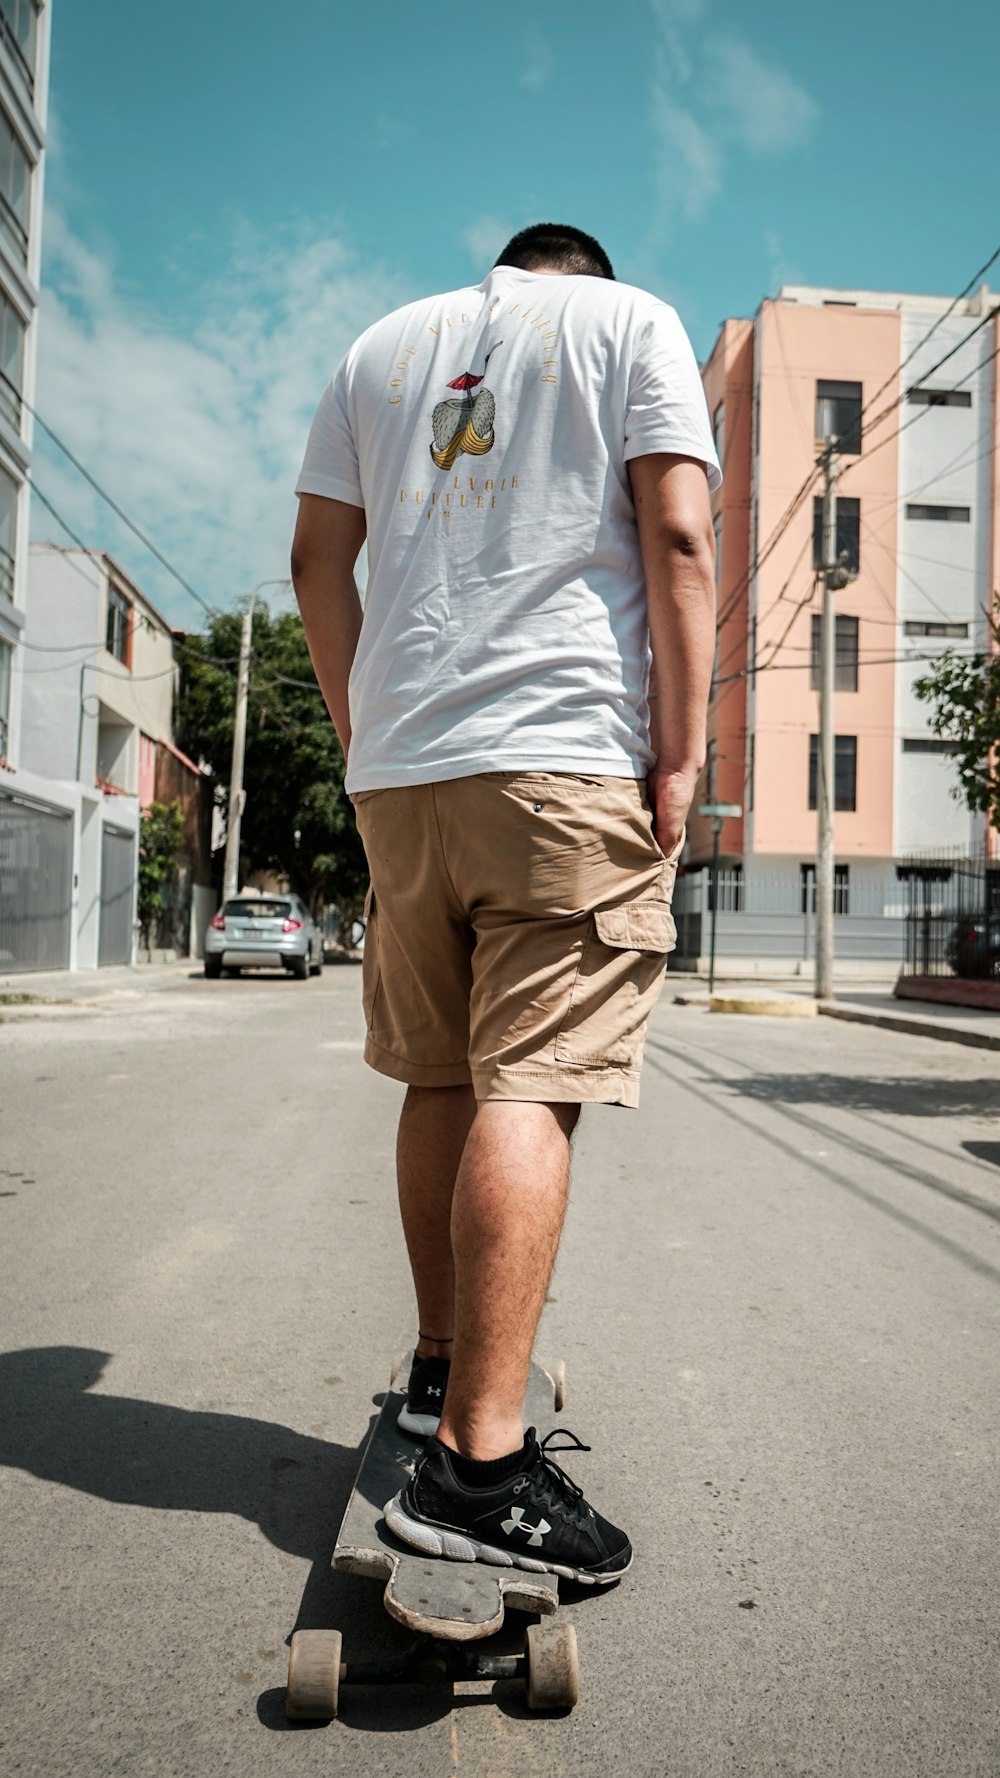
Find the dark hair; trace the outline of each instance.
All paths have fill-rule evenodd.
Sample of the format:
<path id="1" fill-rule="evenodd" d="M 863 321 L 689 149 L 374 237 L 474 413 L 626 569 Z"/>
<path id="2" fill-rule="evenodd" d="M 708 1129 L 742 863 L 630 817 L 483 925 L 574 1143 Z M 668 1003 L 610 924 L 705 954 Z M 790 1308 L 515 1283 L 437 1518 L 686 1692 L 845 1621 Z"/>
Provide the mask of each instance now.
<path id="1" fill-rule="evenodd" d="M 586 275 L 614 280 L 614 272 L 607 254 L 594 237 L 570 225 L 537 223 L 518 232 L 506 245 L 495 264 L 511 266 L 530 271 L 545 268 L 552 268 L 563 274 Z"/>

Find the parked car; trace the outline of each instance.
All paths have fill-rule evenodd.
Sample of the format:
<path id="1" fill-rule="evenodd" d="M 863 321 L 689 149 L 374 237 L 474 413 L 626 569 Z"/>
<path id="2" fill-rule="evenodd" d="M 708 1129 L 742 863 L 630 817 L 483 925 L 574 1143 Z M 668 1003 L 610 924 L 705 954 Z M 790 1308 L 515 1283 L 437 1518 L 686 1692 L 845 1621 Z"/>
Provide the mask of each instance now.
<path id="1" fill-rule="evenodd" d="M 224 969 L 272 967 L 284 969 L 300 980 L 321 972 L 323 961 L 323 939 L 306 906 L 298 896 L 290 894 L 285 896 L 241 896 L 227 900 L 206 929 L 204 948 L 204 974 L 210 979 L 218 979 Z"/>
<path id="2" fill-rule="evenodd" d="M 957 976 L 964 978 L 990 978 L 1000 976 L 1000 913 L 989 915 L 972 915 L 962 918 L 953 928 L 948 939 L 946 949 L 947 961 Z"/>

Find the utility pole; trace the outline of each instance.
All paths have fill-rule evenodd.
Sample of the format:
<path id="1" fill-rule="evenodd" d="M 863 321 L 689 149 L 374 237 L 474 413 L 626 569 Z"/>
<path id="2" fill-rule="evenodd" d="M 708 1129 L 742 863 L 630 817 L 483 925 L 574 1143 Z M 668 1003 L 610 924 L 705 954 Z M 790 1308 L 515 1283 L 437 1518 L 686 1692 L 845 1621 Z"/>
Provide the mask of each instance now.
<path id="1" fill-rule="evenodd" d="M 238 890 L 241 817 L 245 801 L 243 781 L 252 638 L 253 611 L 257 594 L 264 586 L 287 586 L 291 584 L 287 578 L 262 580 L 252 589 L 248 608 L 243 618 L 238 673 L 224 871 L 223 901 L 236 895 Z"/>
<path id="2" fill-rule="evenodd" d="M 241 816 L 244 803 L 243 779 L 253 617 L 256 588 L 242 622 L 228 812 L 223 891 L 224 902 L 236 895 L 238 890 Z"/>
<path id="3" fill-rule="evenodd" d="M 719 844 L 724 821 L 729 818 L 739 818 L 742 814 L 742 805 L 713 801 L 698 806 L 698 816 L 712 819 L 713 845 L 710 879 L 711 926 L 710 931 L 709 992 L 710 998 L 714 990 L 718 902 Z"/>
<path id="4" fill-rule="evenodd" d="M 817 853 L 815 875 L 815 998 L 831 999 L 833 991 L 834 825 L 835 787 L 835 625 L 834 594 L 856 576 L 845 555 L 837 553 L 837 506 L 836 485 L 840 467 L 834 438 L 828 439 L 823 455 L 824 487 L 822 514 L 822 568 L 823 592 L 820 636 L 819 687 L 819 730 L 817 748 Z"/>

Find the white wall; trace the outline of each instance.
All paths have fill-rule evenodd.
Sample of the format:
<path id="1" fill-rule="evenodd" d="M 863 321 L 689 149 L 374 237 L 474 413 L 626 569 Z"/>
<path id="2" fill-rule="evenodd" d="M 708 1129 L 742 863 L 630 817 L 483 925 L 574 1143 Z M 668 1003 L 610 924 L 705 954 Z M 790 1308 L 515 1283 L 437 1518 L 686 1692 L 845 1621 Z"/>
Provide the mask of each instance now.
<path id="1" fill-rule="evenodd" d="M 989 603 L 992 488 L 993 366 L 985 362 L 993 348 L 991 327 L 969 338 L 978 317 L 958 314 L 940 322 L 940 310 L 907 306 L 902 317 L 901 350 L 904 361 L 903 384 L 947 389 L 958 386 L 972 394 L 972 407 L 918 407 L 905 401 L 900 406 L 897 611 L 899 615 L 894 786 L 894 850 L 897 854 L 973 844 L 982 825 L 949 794 L 957 779 L 949 756 L 903 752 L 902 739 L 930 736 L 929 708 L 913 696 L 913 681 L 931 668 L 934 656 L 947 647 L 967 654 L 982 637 L 981 607 Z M 906 518 L 908 503 L 970 507 L 970 523 Z M 969 638 L 907 636 L 905 621 L 968 623 Z M 959 350 L 937 371 L 932 367 L 955 346 Z M 936 320 L 940 323 L 927 343 L 920 343 Z"/>
<path id="2" fill-rule="evenodd" d="M 98 705 L 94 661 L 104 645 L 100 622 L 101 576 L 98 564 L 82 552 L 65 552 L 43 545 L 32 545 L 29 560 L 29 586 L 26 604 L 25 640 L 32 646 L 25 650 L 22 677 L 22 714 L 18 764 L 46 776 L 65 781 L 79 781 L 93 788 L 96 771 L 96 740 Z"/>

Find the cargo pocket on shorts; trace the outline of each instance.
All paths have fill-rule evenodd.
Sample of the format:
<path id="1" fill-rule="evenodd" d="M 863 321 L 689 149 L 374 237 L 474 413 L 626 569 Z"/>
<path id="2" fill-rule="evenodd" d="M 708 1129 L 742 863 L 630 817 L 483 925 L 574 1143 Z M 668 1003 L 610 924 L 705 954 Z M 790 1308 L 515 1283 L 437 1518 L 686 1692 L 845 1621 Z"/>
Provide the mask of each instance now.
<path id="1" fill-rule="evenodd" d="M 380 980 L 380 968 L 376 903 L 373 887 L 369 884 L 362 912 L 366 921 L 364 946 L 362 960 L 362 990 L 363 1010 L 368 1031 L 372 1031 L 373 1013 Z"/>
<path id="2" fill-rule="evenodd" d="M 667 902 L 645 901 L 594 911 L 565 1017 L 555 1041 L 555 1060 L 594 1065 L 639 1066 L 646 1020 L 659 992 L 667 955 L 676 945 L 676 928 Z"/>

